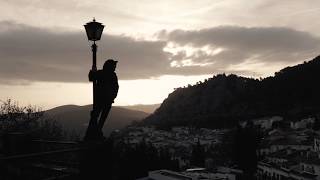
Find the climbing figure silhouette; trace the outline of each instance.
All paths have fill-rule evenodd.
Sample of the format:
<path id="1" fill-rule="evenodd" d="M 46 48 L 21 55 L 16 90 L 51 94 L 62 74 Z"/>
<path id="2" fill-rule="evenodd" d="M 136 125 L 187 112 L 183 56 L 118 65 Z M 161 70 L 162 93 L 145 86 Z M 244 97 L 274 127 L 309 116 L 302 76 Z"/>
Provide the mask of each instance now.
<path id="1" fill-rule="evenodd" d="M 118 80 L 117 76 L 115 72 L 117 61 L 112 59 L 108 59 L 103 65 L 103 69 L 98 71 L 90 70 L 89 75 L 89 81 L 96 81 L 97 85 L 95 92 L 96 94 L 95 104 L 94 107 L 95 107 L 91 113 L 91 118 L 89 126 L 91 128 L 87 130 L 86 139 L 99 139 L 104 138 L 102 130 L 105 122 L 107 118 L 115 98 L 117 97 L 119 87 Z"/>

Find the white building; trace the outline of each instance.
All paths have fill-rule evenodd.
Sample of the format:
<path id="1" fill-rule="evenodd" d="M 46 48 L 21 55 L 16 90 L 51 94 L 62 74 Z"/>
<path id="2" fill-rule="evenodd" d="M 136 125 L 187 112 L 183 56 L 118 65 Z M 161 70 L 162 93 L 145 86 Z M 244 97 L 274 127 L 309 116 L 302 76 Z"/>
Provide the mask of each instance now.
<path id="1" fill-rule="evenodd" d="M 151 171 L 148 173 L 148 177 L 140 178 L 135 180 L 234 180 L 236 179 L 236 175 L 232 173 L 222 172 L 213 172 L 215 173 L 205 171 L 202 167 L 197 169 L 193 169 L 182 172 L 181 173 L 168 170 L 161 170 Z"/>
<path id="2" fill-rule="evenodd" d="M 320 137 L 315 137 L 314 140 L 314 146 L 313 147 L 314 151 L 319 152 L 320 150 Z"/>
<path id="3" fill-rule="evenodd" d="M 197 180 L 197 178 L 195 178 L 188 176 L 182 174 L 177 172 L 166 170 L 158 170 L 154 171 L 151 171 L 148 173 L 148 177 L 140 178 L 136 180 Z"/>
<path id="4" fill-rule="evenodd" d="M 293 129 L 302 129 L 306 128 L 309 124 L 311 125 L 315 122 L 315 118 L 306 118 L 299 121 L 293 122 L 290 123 L 290 127 Z"/>
<path id="5" fill-rule="evenodd" d="M 257 119 L 253 120 L 255 126 L 256 125 L 260 126 L 260 128 L 267 130 L 267 129 L 271 129 L 273 124 L 273 123 L 278 122 L 283 120 L 283 118 L 279 116 L 274 116 L 272 117 L 267 117 L 259 119 Z"/>

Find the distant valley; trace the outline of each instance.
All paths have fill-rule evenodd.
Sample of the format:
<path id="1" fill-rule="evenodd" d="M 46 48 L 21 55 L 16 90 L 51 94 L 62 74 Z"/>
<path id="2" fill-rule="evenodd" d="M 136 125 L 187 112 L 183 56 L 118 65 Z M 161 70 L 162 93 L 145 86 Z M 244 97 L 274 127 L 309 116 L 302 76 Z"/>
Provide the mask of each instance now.
<path id="1" fill-rule="evenodd" d="M 62 125 L 64 129 L 71 132 L 74 131 L 81 134 L 80 135 L 84 135 L 86 128 L 90 118 L 90 112 L 92 108 L 92 105 L 79 106 L 75 105 L 65 105 L 61 106 L 45 111 L 45 117 L 50 118 L 55 120 Z M 148 113 L 141 111 L 128 109 L 126 108 L 114 106 L 111 110 L 103 130 L 105 135 L 108 135 L 114 130 L 123 128 L 135 121 L 140 121 L 149 115 Z"/>

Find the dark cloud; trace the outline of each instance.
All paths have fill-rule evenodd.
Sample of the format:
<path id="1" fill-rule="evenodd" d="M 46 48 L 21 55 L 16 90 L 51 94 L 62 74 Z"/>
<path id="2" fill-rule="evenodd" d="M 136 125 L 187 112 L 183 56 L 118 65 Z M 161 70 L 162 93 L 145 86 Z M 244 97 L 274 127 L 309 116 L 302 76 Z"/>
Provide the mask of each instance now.
<path id="1" fill-rule="evenodd" d="M 47 81 L 70 82 L 83 82 L 87 81 L 87 73 L 91 66 L 91 58 L 90 43 L 87 42 L 85 32 L 54 32 L 46 29 L 42 29 L 8 22 L 0 22 L 0 39 L 0 79 L 7 81 Z M 166 46 L 166 43 L 161 41 L 144 41 L 122 36 L 105 35 L 98 43 L 98 58 L 101 66 L 104 60 L 108 58 L 114 58 L 119 60 L 119 77 L 122 79 L 131 79 L 148 78 L 151 76 L 157 76 L 161 75 L 165 68 L 169 67 L 168 57 L 170 54 L 161 50 Z"/>
<path id="2" fill-rule="evenodd" d="M 201 50 L 191 55 L 188 55 L 182 51 L 177 53 L 174 60 L 178 61 L 182 61 L 185 59 L 192 59 L 196 64 L 197 62 L 212 63 L 202 70 L 215 71 L 222 70 L 231 65 L 236 65 L 248 61 L 259 63 L 270 64 L 274 63 L 291 64 L 311 58 L 320 52 L 320 38 L 312 35 L 306 32 L 299 31 L 292 29 L 280 27 L 256 27 L 252 28 L 233 26 L 221 26 L 212 28 L 195 31 L 176 30 L 171 32 L 161 31 L 158 33 L 158 37 L 163 40 L 169 41 L 179 46 L 188 46 L 196 48 L 199 48 L 207 46 L 213 49 L 220 48 L 224 50 L 216 54 L 204 53 L 205 51 Z M 260 73 L 257 68 L 256 73 Z M 194 67 L 202 69 L 196 66 Z"/>
<path id="3" fill-rule="evenodd" d="M 145 79 L 165 75 L 193 75 L 212 74 L 220 72 L 241 72 L 237 69 L 231 70 L 230 65 L 238 65 L 246 61 L 256 61 L 266 65 L 274 63 L 290 64 L 312 58 L 320 49 L 320 39 L 308 33 L 286 28 L 268 27 L 252 28 L 228 26 L 224 26 L 194 31 L 188 31 L 178 30 L 170 32 L 162 31 L 158 33 L 159 41 L 137 40 L 133 38 L 119 35 L 104 35 L 99 43 L 98 56 L 100 68 L 104 59 L 111 58 L 119 60 L 118 67 L 118 74 L 120 79 Z M 25 25 L 2 21 L 0 25 L 0 83 L 16 84 L 37 81 L 78 82 L 87 82 L 87 73 L 91 66 L 91 54 L 89 44 L 84 31 L 80 32 L 55 32 L 50 29 L 43 29 Z M 196 49 L 192 54 L 180 48 L 177 53 L 170 53 L 163 50 L 170 42 L 179 47 L 190 46 Z M 259 69 L 254 70 L 242 68 L 241 71 L 248 74 L 260 74 Z M 216 53 L 209 53 L 201 47 L 207 47 L 213 51 L 218 48 L 224 50 Z M 191 64 L 186 65 L 182 64 L 187 59 L 192 60 Z M 181 65 L 179 66 L 171 67 L 172 60 Z"/>
<path id="4" fill-rule="evenodd" d="M 250 28 L 234 26 L 220 26 L 220 27 L 198 30 L 200 31 L 189 31 L 177 30 L 167 33 L 164 32 L 160 33 L 160 37 L 173 41 L 181 45 L 185 45 L 189 44 L 195 46 L 214 45 L 220 47 L 225 47 L 229 49 L 237 49 L 246 50 L 252 52 L 260 52 L 261 50 L 274 51 L 281 51 L 292 52 L 308 50 L 318 48 L 319 44 L 319 39 L 306 32 L 298 31 L 291 29 L 287 28 L 275 27 L 268 27 Z"/>

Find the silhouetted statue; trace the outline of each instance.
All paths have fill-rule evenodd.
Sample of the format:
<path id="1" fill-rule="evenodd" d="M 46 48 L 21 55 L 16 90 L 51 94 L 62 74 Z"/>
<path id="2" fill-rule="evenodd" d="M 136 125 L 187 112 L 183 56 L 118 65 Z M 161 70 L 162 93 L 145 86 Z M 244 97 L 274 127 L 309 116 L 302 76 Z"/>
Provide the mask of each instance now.
<path id="1" fill-rule="evenodd" d="M 86 139 L 96 139 L 103 138 L 102 128 L 103 128 L 106 119 L 108 115 L 115 98 L 116 98 L 119 88 L 117 76 L 115 72 L 117 61 L 111 60 L 113 59 L 108 59 L 104 64 L 102 70 L 94 71 L 91 70 L 89 73 L 89 81 L 96 81 L 95 98 L 93 111 L 91 113 L 91 118 L 89 126 L 90 126 L 91 130 L 88 129 L 86 136 Z"/>

